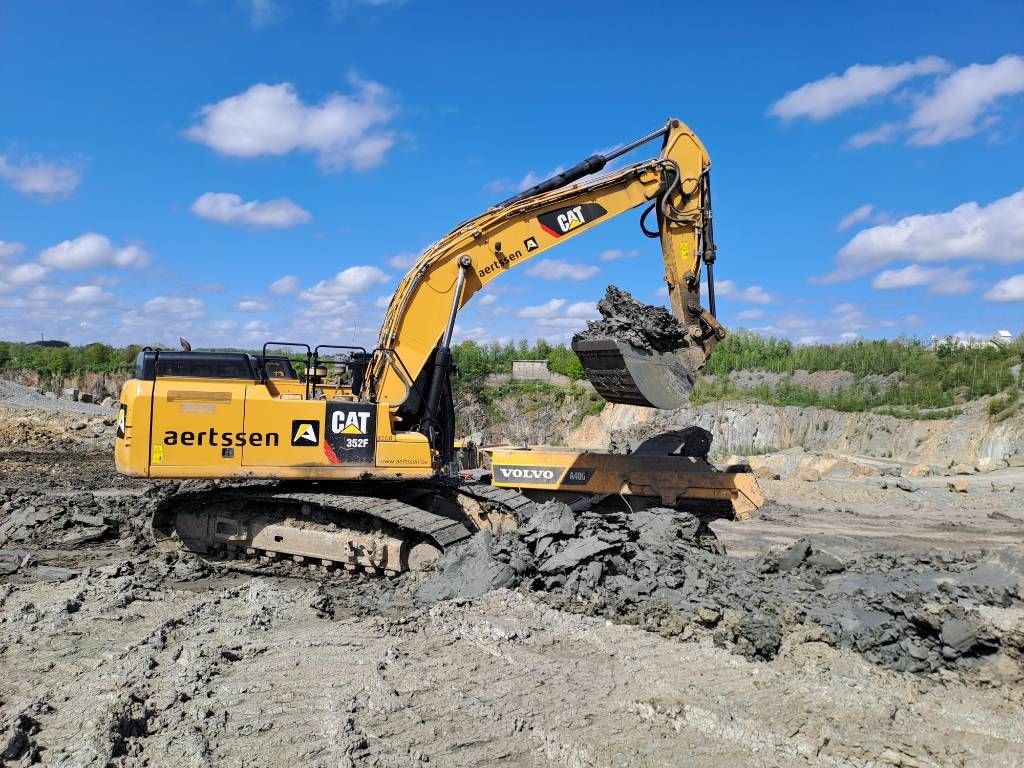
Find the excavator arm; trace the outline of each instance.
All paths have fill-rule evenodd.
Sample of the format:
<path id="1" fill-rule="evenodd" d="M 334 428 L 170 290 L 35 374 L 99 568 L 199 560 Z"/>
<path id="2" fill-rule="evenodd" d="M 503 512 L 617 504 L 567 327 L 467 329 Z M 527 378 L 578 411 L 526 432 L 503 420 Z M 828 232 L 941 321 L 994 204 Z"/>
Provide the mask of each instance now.
<path id="1" fill-rule="evenodd" d="M 450 344 L 457 312 L 491 281 L 561 244 L 628 211 L 648 205 L 640 222 L 646 235 L 660 239 L 671 309 L 686 337 L 679 354 L 667 357 L 612 340 L 577 349 L 587 373 L 607 400 L 677 408 L 683 402 L 668 402 L 660 382 L 667 374 L 690 384 L 673 389 L 680 398 L 689 392 L 693 376 L 724 332 L 714 318 L 713 266 L 715 253 L 711 221 L 709 157 L 698 137 L 682 122 L 671 118 L 662 129 L 607 155 L 597 155 L 461 224 L 447 236 L 427 249 L 404 277 L 390 302 L 361 395 L 364 401 L 389 403 L 395 411 L 405 404 L 404 417 L 428 423 L 436 417 L 450 363 Z M 608 162 L 646 142 L 663 139 L 659 156 L 604 175 L 582 179 L 604 168 Z M 700 307 L 701 264 L 706 265 L 709 285 L 709 310 Z M 609 375 L 619 383 L 608 387 Z M 644 389 L 659 391 L 648 397 Z"/>

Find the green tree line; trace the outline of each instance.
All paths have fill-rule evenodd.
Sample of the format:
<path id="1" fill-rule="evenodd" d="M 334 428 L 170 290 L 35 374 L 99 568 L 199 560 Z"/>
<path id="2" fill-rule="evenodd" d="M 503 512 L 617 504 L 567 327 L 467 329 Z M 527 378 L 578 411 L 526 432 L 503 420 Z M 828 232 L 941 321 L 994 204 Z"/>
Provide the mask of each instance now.
<path id="1" fill-rule="evenodd" d="M 44 377 L 70 375 L 89 372 L 108 373 L 130 370 L 141 347 L 134 345 L 118 348 L 98 342 L 82 346 L 57 345 L 53 342 L 31 344 L 0 341 L 0 370 L 31 370 Z"/>
<path id="2" fill-rule="evenodd" d="M 526 339 L 517 342 L 481 344 L 471 341 L 464 341 L 452 347 L 453 356 L 458 372 L 458 380 L 465 382 L 479 381 L 490 374 L 511 372 L 513 360 L 546 360 L 550 370 L 576 380 L 584 378 L 584 370 L 578 358 L 572 350 L 563 344 L 552 345 L 542 339 L 531 344 Z"/>
<path id="3" fill-rule="evenodd" d="M 1024 337 L 1003 345 L 964 346 L 951 339 L 931 346 L 917 339 L 863 340 L 848 343 L 798 346 L 786 341 L 740 331 L 727 337 L 710 356 L 692 399 L 696 402 L 736 398 L 754 399 L 781 405 L 814 405 L 852 412 L 874 408 L 941 409 L 983 396 L 1015 392 L 1020 382 L 1019 372 L 1024 354 Z M 32 370 L 44 378 L 66 376 L 89 372 L 104 373 L 130 371 L 140 347 L 136 345 L 120 348 L 97 342 L 82 346 L 70 346 L 62 342 L 24 343 L 0 341 L 0 371 Z M 511 372 L 513 360 L 547 360 L 550 370 L 578 381 L 585 373 L 577 357 L 567 345 L 524 341 L 482 344 L 466 340 L 453 347 L 458 386 L 480 388 L 486 375 Z M 741 390 L 728 379 L 731 371 L 760 370 L 789 375 L 797 370 L 816 371 L 844 370 L 856 374 L 855 385 L 835 393 L 820 393 L 785 380 L 776 385 Z M 866 377 L 896 375 L 884 387 Z M 1018 400 L 1014 395 L 1000 411 L 1014 409 Z"/>
<path id="4" fill-rule="evenodd" d="M 748 332 L 739 332 L 729 336 L 715 348 L 705 367 L 705 374 L 722 377 L 739 370 L 764 370 L 776 373 L 792 373 L 797 370 L 816 371 L 840 370 L 852 372 L 858 377 L 898 375 L 898 382 L 883 393 L 872 393 L 869 385 L 861 392 L 840 394 L 831 398 L 839 404 L 843 397 L 865 404 L 860 408 L 851 408 L 852 402 L 836 406 L 841 410 L 858 410 L 875 405 L 912 405 L 922 407 L 946 407 L 955 403 L 999 393 L 1017 384 L 1018 376 L 1013 370 L 1024 359 L 1024 336 L 1004 345 L 966 346 L 951 338 L 931 345 L 916 339 L 864 340 L 841 344 L 824 344 L 797 346 L 786 340 L 764 337 Z M 784 404 L 815 405 L 824 403 L 794 401 L 809 398 L 795 389 L 777 392 Z M 713 397 L 711 383 L 706 386 L 706 396 Z"/>

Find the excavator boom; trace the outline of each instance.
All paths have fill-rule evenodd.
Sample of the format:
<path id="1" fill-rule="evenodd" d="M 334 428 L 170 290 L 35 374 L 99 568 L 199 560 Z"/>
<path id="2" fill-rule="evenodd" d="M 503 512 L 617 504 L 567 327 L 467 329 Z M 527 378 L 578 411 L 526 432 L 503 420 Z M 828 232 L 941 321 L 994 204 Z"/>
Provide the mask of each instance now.
<path id="1" fill-rule="evenodd" d="M 681 121 L 671 119 L 665 127 L 607 155 L 596 155 L 462 224 L 425 251 L 400 284 L 389 306 L 362 394 L 365 400 L 404 405 L 412 395 L 426 396 L 427 402 L 410 406 L 428 420 L 436 416 L 438 388 L 431 385 L 446 374 L 447 349 L 456 313 L 488 283 L 535 257 L 627 211 L 647 205 L 641 223 L 646 235 L 660 240 L 670 306 L 677 325 L 675 347 L 656 349 L 617 337 L 591 334 L 573 345 L 589 378 L 605 400 L 664 408 L 683 406 L 699 368 L 724 333 L 711 312 L 700 307 L 701 264 L 706 264 L 710 292 L 715 251 L 712 232 L 708 154 L 698 138 Z M 644 143 L 662 139 L 659 156 L 600 176 L 587 177 L 614 159 Z M 431 360 L 435 370 L 424 374 Z"/>

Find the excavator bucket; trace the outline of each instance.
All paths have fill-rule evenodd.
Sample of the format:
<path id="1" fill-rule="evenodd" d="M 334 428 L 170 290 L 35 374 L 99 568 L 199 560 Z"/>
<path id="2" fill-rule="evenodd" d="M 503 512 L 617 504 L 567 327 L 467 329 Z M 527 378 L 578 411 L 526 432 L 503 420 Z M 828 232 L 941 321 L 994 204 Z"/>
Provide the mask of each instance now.
<path id="1" fill-rule="evenodd" d="M 690 348 L 661 352 L 636 346 L 627 341 L 608 337 L 592 337 L 573 339 L 572 347 L 584 367 L 586 375 L 599 395 L 607 401 L 663 409 L 674 409 L 684 407 L 694 386 L 697 370 Z"/>
<path id="2" fill-rule="evenodd" d="M 692 342 L 682 324 L 666 308 L 642 304 L 624 290 L 610 284 L 604 298 L 596 305 L 601 319 L 588 322 L 587 327 L 572 337 L 572 348 L 580 360 L 588 378 L 605 401 L 664 409 L 676 409 L 686 406 L 698 372 L 707 358 L 703 347 Z"/>

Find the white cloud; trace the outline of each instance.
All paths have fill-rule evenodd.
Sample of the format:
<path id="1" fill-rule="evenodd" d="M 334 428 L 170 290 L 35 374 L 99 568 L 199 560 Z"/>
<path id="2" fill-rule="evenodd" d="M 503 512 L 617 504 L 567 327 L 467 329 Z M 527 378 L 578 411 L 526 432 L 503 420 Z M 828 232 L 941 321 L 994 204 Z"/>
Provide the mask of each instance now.
<path id="1" fill-rule="evenodd" d="M 387 263 L 393 268 L 399 270 L 405 270 L 411 267 L 419 259 L 422 253 L 403 252 L 392 256 L 387 259 Z"/>
<path id="2" fill-rule="evenodd" d="M 857 64 L 850 67 L 841 75 L 830 75 L 820 80 L 809 82 L 788 93 L 772 105 L 769 113 L 784 120 L 806 117 L 815 121 L 820 121 L 889 93 L 906 81 L 916 77 L 945 71 L 950 66 L 943 60 L 933 55 L 910 62 L 887 66 L 873 66 Z"/>
<path id="3" fill-rule="evenodd" d="M 24 252 L 26 248 L 24 244 L 13 242 L 8 242 L 0 240 L 0 262 L 3 262 Z"/>
<path id="4" fill-rule="evenodd" d="M 749 309 L 741 311 L 737 315 L 737 319 L 741 321 L 745 321 L 762 319 L 765 315 L 764 310 L 758 309 Z"/>
<path id="5" fill-rule="evenodd" d="M 108 303 L 115 301 L 115 297 L 111 294 L 103 291 L 101 287 L 96 285 L 80 285 L 73 288 L 65 298 L 66 303 L 77 305 L 91 305 Z"/>
<path id="6" fill-rule="evenodd" d="M 240 157 L 287 154 L 294 151 L 315 152 L 324 170 L 339 170 L 346 167 L 364 170 L 379 164 L 395 142 L 394 135 L 386 130 L 395 112 L 386 89 L 381 84 L 350 77 L 353 92 L 349 95 L 332 93 L 320 105 L 308 105 L 301 100 L 292 84 L 257 84 L 242 93 L 203 107 L 199 123 L 188 128 L 185 134 L 191 140 L 205 144 L 221 154 Z"/>
<path id="7" fill-rule="evenodd" d="M 489 293 L 484 295 L 480 298 L 476 300 L 476 304 L 481 307 L 488 306 L 495 303 L 499 299 L 496 295 Z"/>
<path id="8" fill-rule="evenodd" d="M 360 8 L 381 8 L 387 6 L 398 6 L 403 4 L 406 0 L 330 0 L 329 6 L 332 14 L 337 20 L 342 20 L 355 11 Z"/>
<path id="9" fill-rule="evenodd" d="M 919 262 L 947 261 L 957 259 L 987 260 L 1008 263 L 1024 260 L 1024 189 L 984 206 L 974 202 L 965 203 L 948 212 L 907 216 L 892 224 L 876 226 L 857 233 L 837 254 L 835 271 L 813 281 L 831 283 L 854 278 L 893 261 L 904 260 Z"/>
<path id="10" fill-rule="evenodd" d="M 456 324 L 453 330 L 453 335 L 456 341 L 471 341 L 482 342 L 490 338 L 490 330 L 481 326 L 465 329 Z"/>
<path id="11" fill-rule="evenodd" d="M 67 240 L 42 251 L 39 256 L 39 261 L 46 266 L 62 269 L 77 270 L 102 266 L 125 267 L 144 267 L 150 262 L 150 255 L 137 245 L 129 245 L 116 249 L 107 237 L 94 233 L 87 233 L 72 240 Z"/>
<path id="12" fill-rule="evenodd" d="M 517 316 L 524 318 L 538 318 L 551 317 L 557 314 L 566 303 L 566 299 L 552 299 L 544 304 L 524 307 L 517 312 Z"/>
<path id="13" fill-rule="evenodd" d="M 870 204 L 865 204 L 856 208 L 843 217 L 837 225 L 836 230 L 841 232 L 853 226 L 858 223 L 868 220 L 874 211 L 874 205 Z"/>
<path id="14" fill-rule="evenodd" d="M 169 296 L 157 296 L 145 302 L 144 307 L 145 313 L 151 317 L 159 318 L 167 316 L 177 319 L 184 318 L 194 318 L 201 317 L 204 312 L 204 303 L 201 299 Z"/>
<path id="15" fill-rule="evenodd" d="M 857 133 L 848 139 L 847 146 L 854 149 L 858 149 L 877 144 L 895 141 L 902 129 L 901 124 L 893 122 L 885 123 L 873 129 Z"/>
<path id="16" fill-rule="evenodd" d="M 22 194 L 48 202 L 69 197 L 80 184 L 81 175 L 78 169 L 70 163 L 48 161 L 37 158 L 24 158 L 19 161 L 11 162 L 6 155 L 0 155 L 0 178 L 7 180 L 14 189 Z"/>
<path id="17" fill-rule="evenodd" d="M 553 280 L 561 280 L 565 279 L 580 281 L 592 278 L 600 272 L 600 268 L 594 265 L 575 264 L 560 260 L 548 259 L 543 259 L 526 269 L 526 274 L 536 277 Z"/>
<path id="18" fill-rule="evenodd" d="M 599 259 L 603 261 L 614 261 L 627 258 L 634 258 L 639 255 L 639 250 L 633 250 L 625 251 L 617 249 L 604 250 L 599 256 Z"/>
<path id="19" fill-rule="evenodd" d="M 242 312 L 253 312 L 264 311 L 270 308 L 269 303 L 262 299 L 258 298 L 247 297 L 240 300 L 236 305 L 236 310 Z"/>
<path id="20" fill-rule="evenodd" d="M 493 194 L 499 194 L 510 191 L 514 188 L 512 183 L 507 177 L 492 180 L 487 182 L 483 187 L 484 191 Z"/>
<path id="21" fill-rule="evenodd" d="M 930 293 L 942 295 L 956 295 L 970 292 L 974 286 L 967 277 L 972 268 L 966 267 L 957 269 L 943 268 L 928 268 L 913 264 L 901 269 L 881 271 L 872 281 L 872 287 L 878 290 L 896 290 L 917 287 L 928 287 Z"/>
<path id="22" fill-rule="evenodd" d="M 254 27 L 261 28 L 272 24 L 279 18 L 281 11 L 279 3 L 275 0 L 247 0 L 249 8 L 250 21 Z"/>
<path id="23" fill-rule="evenodd" d="M 568 307 L 565 313 L 567 317 L 579 319 L 596 319 L 599 315 L 595 302 L 582 301 L 574 303 Z"/>
<path id="24" fill-rule="evenodd" d="M 290 275 L 285 275 L 272 283 L 269 287 L 269 291 L 273 293 L 282 295 L 294 293 L 299 288 L 299 280 L 296 276 Z"/>
<path id="25" fill-rule="evenodd" d="M 533 320 L 537 328 L 542 329 L 574 330 L 583 327 L 587 320 L 597 319 L 599 315 L 595 302 L 581 301 L 567 305 L 567 300 L 560 298 L 550 300 L 544 304 L 524 307 L 517 311 L 516 315 L 521 318 Z M 541 331 L 540 335 L 547 336 L 546 331 Z"/>
<path id="26" fill-rule="evenodd" d="M 596 316 L 592 318 L 581 318 L 566 316 L 558 316 L 556 317 L 536 319 L 536 325 L 541 328 L 550 328 L 574 330 L 583 328 L 586 324 L 586 319 L 596 319 Z"/>
<path id="27" fill-rule="evenodd" d="M 246 323 L 243 328 L 247 335 L 254 337 L 265 337 L 271 331 L 269 324 L 264 321 L 253 320 Z"/>
<path id="28" fill-rule="evenodd" d="M 393 294 L 386 294 L 378 297 L 374 302 L 374 307 L 381 309 L 386 309 L 389 307 L 393 297 Z"/>
<path id="29" fill-rule="evenodd" d="M 51 304 L 55 304 L 65 298 L 61 292 L 55 287 L 48 285 L 34 285 L 24 296 L 31 302 Z"/>
<path id="30" fill-rule="evenodd" d="M 39 282 L 45 278 L 50 270 L 45 267 L 35 263 L 25 263 L 13 267 L 6 271 L 4 278 L 5 282 L 15 285 L 25 285 Z"/>
<path id="31" fill-rule="evenodd" d="M 851 303 L 841 303 L 830 310 L 831 322 L 842 332 L 847 332 L 865 330 L 871 327 L 872 321 L 861 307 Z"/>
<path id="32" fill-rule="evenodd" d="M 354 307 L 353 297 L 364 295 L 377 285 L 388 282 L 389 276 L 376 266 L 359 265 L 347 268 L 339 272 L 332 279 L 320 281 L 316 285 L 300 294 L 299 298 L 309 304 L 308 311 L 312 314 L 337 314 L 349 311 Z"/>
<path id="33" fill-rule="evenodd" d="M 716 298 L 726 298 L 758 304 L 766 304 L 774 302 L 777 298 L 772 294 L 768 293 L 762 286 L 755 285 L 740 289 L 733 280 L 715 280 L 715 286 Z M 707 286 L 704 282 L 701 287 L 702 293 L 707 294 Z"/>
<path id="34" fill-rule="evenodd" d="M 931 94 L 918 103 L 908 123 L 912 132 L 910 144 L 929 146 L 971 136 L 978 132 L 985 123 L 978 120 L 1002 98 L 1024 92 L 1024 57 L 1017 55 L 1005 55 L 991 64 L 972 64 L 957 70 L 939 83 Z"/>
<path id="35" fill-rule="evenodd" d="M 277 198 L 266 202 L 254 201 L 245 202 L 237 194 L 206 192 L 193 202 L 190 209 L 195 216 L 228 224 L 236 224 L 262 228 L 286 228 L 309 222 L 312 218 L 311 214 L 287 198 Z"/>
<path id="36" fill-rule="evenodd" d="M 563 166 L 559 165 L 545 175 L 538 175 L 531 170 L 517 183 L 516 188 L 518 192 L 522 192 L 552 177 L 561 173 L 565 170 Z"/>
<path id="37" fill-rule="evenodd" d="M 1024 274 L 1017 274 L 1002 280 L 998 282 L 984 294 L 984 298 L 989 301 L 1000 302 L 1007 302 L 1024 301 Z"/>
<path id="38" fill-rule="evenodd" d="M 517 182 L 513 181 L 506 177 L 495 179 L 488 182 L 484 185 L 485 191 L 496 194 L 505 193 L 512 191 L 518 192 L 522 192 L 564 171 L 564 166 L 558 166 L 545 175 L 539 175 L 535 172 L 531 170 Z"/>
<path id="39" fill-rule="evenodd" d="M 230 334 L 237 330 L 239 326 L 237 321 L 230 319 L 222 319 L 224 320 L 212 321 L 208 326 L 211 331 L 217 334 Z"/>
<path id="40" fill-rule="evenodd" d="M 758 332 L 790 338 L 801 344 L 816 343 L 828 340 L 839 340 L 850 338 L 849 334 L 858 334 L 865 331 L 897 327 L 896 323 L 873 312 L 868 312 L 863 307 L 846 301 L 834 307 L 826 313 L 819 312 L 812 314 L 800 312 L 788 312 L 773 320 L 768 324 L 755 328 Z"/>

